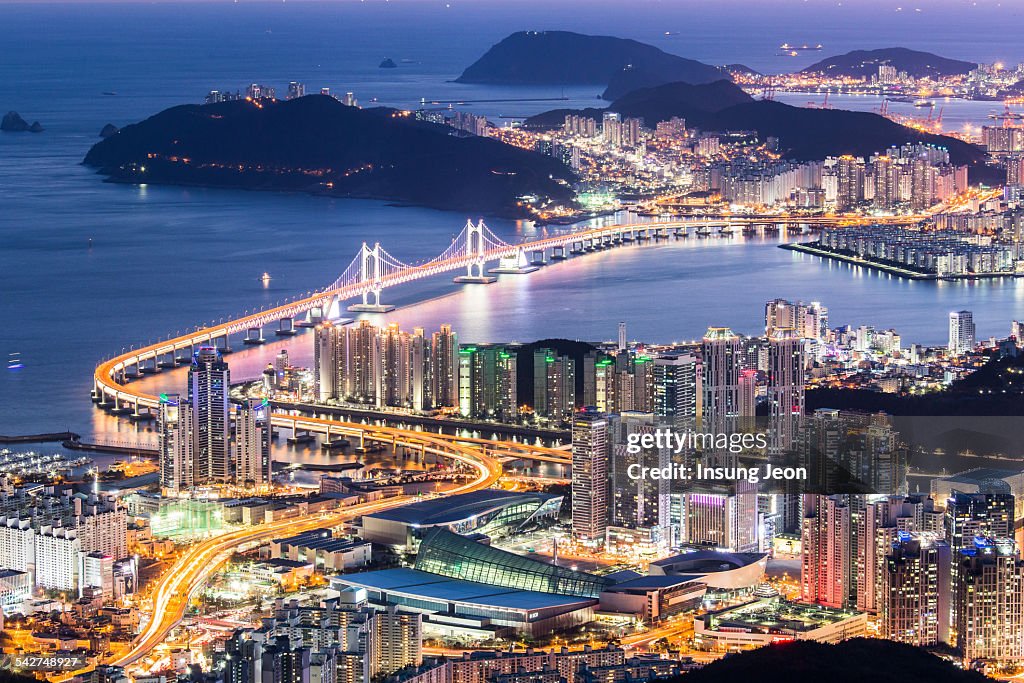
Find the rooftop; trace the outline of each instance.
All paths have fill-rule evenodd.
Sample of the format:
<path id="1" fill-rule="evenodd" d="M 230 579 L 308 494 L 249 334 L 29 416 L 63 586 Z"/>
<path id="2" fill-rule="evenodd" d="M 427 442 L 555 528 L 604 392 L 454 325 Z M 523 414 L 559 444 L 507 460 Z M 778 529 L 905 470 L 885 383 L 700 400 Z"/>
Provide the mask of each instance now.
<path id="1" fill-rule="evenodd" d="M 428 526 L 454 523 L 517 502 L 536 501 L 538 505 L 558 496 L 540 493 L 526 493 L 486 489 L 468 493 L 425 500 L 417 503 L 367 515 L 372 518 L 395 521 L 413 525 Z"/>
<path id="2" fill-rule="evenodd" d="M 431 599 L 483 606 L 491 606 L 529 610 L 569 606 L 584 606 L 596 603 L 593 599 L 531 591 L 516 590 L 480 583 L 449 578 L 410 568 L 398 568 L 337 576 L 334 582 L 365 588 L 370 591 L 382 591 L 390 593 L 399 593 Z"/>
<path id="3" fill-rule="evenodd" d="M 732 630 L 739 629 L 767 633 L 782 631 L 795 632 L 804 632 L 839 623 L 863 613 L 852 610 L 842 610 L 815 605 L 795 603 L 775 597 L 757 600 L 735 607 L 706 614 L 699 618 L 703 620 L 708 630 Z"/>

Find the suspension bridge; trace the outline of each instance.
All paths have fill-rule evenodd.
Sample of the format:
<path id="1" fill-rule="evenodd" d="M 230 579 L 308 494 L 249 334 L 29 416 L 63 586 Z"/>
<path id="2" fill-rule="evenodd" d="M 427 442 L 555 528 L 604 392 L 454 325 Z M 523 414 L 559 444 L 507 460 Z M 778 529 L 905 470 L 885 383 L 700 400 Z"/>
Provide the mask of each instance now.
<path id="1" fill-rule="evenodd" d="M 312 327 L 325 320 L 342 318 L 346 310 L 356 312 L 386 312 L 394 308 L 383 300 L 383 293 L 390 288 L 447 273 L 457 273 L 454 282 L 486 284 L 495 281 L 494 273 L 529 273 L 548 263 L 581 254 L 648 241 L 732 233 L 734 229 L 749 230 L 752 226 L 791 223 L 837 224 L 849 220 L 842 217 L 815 219 L 776 216 L 756 218 L 693 219 L 674 221 L 620 224 L 555 234 L 513 245 L 501 239 L 481 221 L 469 221 L 441 254 L 425 262 L 407 264 L 377 244 L 363 243 L 358 252 L 339 277 L 324 288 L 263 309 L 248 311 L 233 320 L 211 323 L 170 338 L 123 351 L 116 356 L 100 363 L 95 369 L 92 401 L 113 413 L 145 419 L 159 406 L 159 397 L 143 393 L 130 386 L 130 379 L 190 362 L 194 349 L 208 344 L 229 352 L 231 335 L 244 334 L 243 344 L 263 344 L 266 331 L 278 336 L 294 335 L 297 327 Z M 356 301 L 346 308 L 344 303 Z M 488 271 L 488 264 L 497 263 Z"/>

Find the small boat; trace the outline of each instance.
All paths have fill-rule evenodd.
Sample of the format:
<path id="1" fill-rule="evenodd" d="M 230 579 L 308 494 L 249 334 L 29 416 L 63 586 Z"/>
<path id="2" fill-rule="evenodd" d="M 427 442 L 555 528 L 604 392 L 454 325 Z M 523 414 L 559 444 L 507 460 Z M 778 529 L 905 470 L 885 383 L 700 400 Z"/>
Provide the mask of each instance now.
<path id="1" fill-rule="evenodd" d="M 9 370 L 18 369 L 25 367 L 20 357 L 20 352 L 14 352 L 9 354 L 7 367 Z"/>
<path id="2" fill-rule="evenodd" d="M 105 96 L 116 96 L 119 94 L 115 91 L 104 91 L 102 94 Z"/>
<path id="3" fill-rule="evenodd" d="M 919 107 L 934 107 L 935 105 L 934 101 L 926 98 L 915 99 L 912 106 Z"/>
<path id="4" fill-rule="evenodd" d="M 264 272 L 260 277 L 260 281 L 265 285 L 269 284 L 272 278 L 268 272 Z"/>

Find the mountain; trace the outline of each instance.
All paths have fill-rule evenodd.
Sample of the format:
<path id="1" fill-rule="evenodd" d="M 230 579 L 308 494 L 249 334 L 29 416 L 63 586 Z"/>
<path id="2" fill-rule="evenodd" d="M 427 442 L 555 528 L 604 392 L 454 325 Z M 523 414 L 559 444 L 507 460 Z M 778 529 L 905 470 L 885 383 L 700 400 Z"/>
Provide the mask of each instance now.
<path id="1" fill-rule="evenodd" d="M 871 50 L 857 50 L 824 59 L 802 70 L 802 73 L 821 73 L 833 77 L 869 77 L 877 74 L 879 65 L 887 64 L 916 78 L 966 74 L 977 67 L 976 63 L 946 58 L 931 53 L 912 50 L 905 48 L 895 47 Z"/>
<path id="2" fill-rule="evenodd" d="M 351 108 L 326 95 L 312 95 L 288 101 L 261 100 L 173 107 L 102 140 L 92 147 L 83 161 L 114 181 L 179 184 L 252 189 L 281 190 L 384 199 L 438 208 L 508 215 L 528 215 L 529 211 L 517 198 L 534 194 L 541 201 L 572 202 L 571 172 L 556 159 L 480 137 L 454 137 L 450 128 L 416 120 L 396 110 Z"/>
<path id="3" fill-rule="evenodd" d="M 980 168 L 984 165 L 985 153 L 977 147 L 951 137 L 929 134 L 905 127 L 877 114 L 836 109 L 816 109 L 796 107 L 775 101 L 755 100 L 730 81 L 717 82 L 696 86 L 685 83 L 674 83 L 635 91 L 612 102 L 607 109 L 628 117 L 643 117 L 648 128 L 673 116 L 684 118 L 689 126 L 708 131 L 755 130 L 763 138 L 770 136 L 778 138 L 782 156 L 799 160 L 812 160 L 845 154 L 867 156 L 907 142 L 924 142 L 948 147 L 952 162 Z M 542 113 L 526 120 L 525 125 L 533 127 L 553 127 L 561 125 L 566 114 L 577 113 L 600 120 L 605 109 L 561 110 Z"/>
<path id="4" fill-rule="evenodd" d="M 680 82 L 635 90 L 615 100 L 606 108 L 589 108 L 581 110 L 559 109 L 541 113 L 527 119 L 524 124 L 529 127 L 545 128 L 561 126 L 567 114 L 583 115 L 600 121 L 605 111 L 619 112 L 623 117 L 641 117 L 651 128 L 655 123 L 675 117 L 685 118 L 688 122 L 708 119 L 710 115 L 735 105 L 754 101 L 751 97 L 738 86 L 727 80 L 718 80 L 711 83 L 696 85 Z"/>
<path id="5" fill-rule="evenodd" d="M 653 46 L 632 40 L 606 36 L 593 36 L 563 31 L 521 31 L 510 35 L 492 47 L 455 80 L 461 83 L 522 85 L 577 85 L 584 84 L 607 85 L 603 98 L 611 100 L 632 90 L 674 81 L 705 83 L 721 79 L 724 74 L 715 67 L 667 53 Z"/>
<path id="6" fill-rule="evenodd" d="M 721 681 L 745 681 L 756 680 L 765 683 L 860 683 L 867 681 L 874 683 L 983 683 L 991 680 L 979 673 L 964 670 L 920 648 L 881 639 L 856 638 L 832 645 L 811 641 L 782 642 L 755 650 L 730 656 L 678 677 L 678 683 L 717 683 Z"/>

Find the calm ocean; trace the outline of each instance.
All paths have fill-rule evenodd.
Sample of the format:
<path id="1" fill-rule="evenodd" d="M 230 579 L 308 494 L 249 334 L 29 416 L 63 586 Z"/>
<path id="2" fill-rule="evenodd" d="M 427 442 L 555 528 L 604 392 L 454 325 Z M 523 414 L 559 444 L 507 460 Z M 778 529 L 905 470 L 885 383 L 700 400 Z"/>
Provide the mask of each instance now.
<path id="1" fill-rule="evenodd" d="M 593 105 L 600 88 L 499 88 L 448 83 L 491 44 L 514 30 L 556 28 L 632 37 L 707 63 L 741 63 L 763 71 L 793 70 L 828 54 L 857 48 L 905 45 L 973 61 L 1024 60 L 1018 40 L 1024 20 L 1019 2 L 920 2 L 924 11 L 895 2 L 761 0 L 706 2 L 374 2 L 333 3 L 0 4 L 0 111 L 14 110 L 47 128 L 43 134 L 0 134 L 0 359 L 19 352 L 25 367 L 0 371 L 0 434 L 70 429 L 89 435 L 133 429 L 99 414 L 88 401 L 92 366 L 102 357 L 129 345 L 323 286 L 342 272 L 362 240 L 379 241 L 404 261 L 428 257 L 442 250 L 467 217 L 444 212 L 302 196 L 106 184 L 79 163 L 104 124 L 124 125 L 175 104 L 200 101 L 207 91 L 261 82 L 283 89 L 289 80 L 356 94 L 362 103 L 412 107 L 424 98 L 570 97 L 569 106 Z M 821 299 L 832 309 L 833 322 L 897 327 L 907 341 L 942 342 L 948 309 L 972 308 L 982 336 L 1006 333 L 1011 318 L 1024 316 L 1024 286 L 1013 281 L 955 285 L 905 282 L 815 261 L 760 242 L 724 241 L 626 249 L 565 263 L 525 278 L 505 278 L 496 286 L 455 291 L 445 280 L 393 294 L 397 303 L 434 299 L 393 314 L 406 325 L 453 322 L 465 341 L 526 340 L 549 336 L 608 338 L 619 319 L 629 321 L 631 336 L 658 341 L 694 337 L 712 322 L 756 333 L 765 299 L 781 296 Z M 502 103 L 475 108 L 493 118 L 523 116 L 547 108 L 541 103 Z M 796 59 L 776 57 L 776 46 L 785 42 L 825 43 L 826 50 Z M 271 348 L 231 357 L 238 377 L 258 370 Z M 984 119 L 987 107 L 952 104 L 946 118 Z M 530 227 L 496 219 L 488 224 L 509 240 Z M 308 357 L 308 337 L 290 341 L 295 358 Z M 386 56 L 400 63 L 394 71 L 377 68 Z M 266 289 L 258 278 L 265 270 L 274 277 Z"/>

